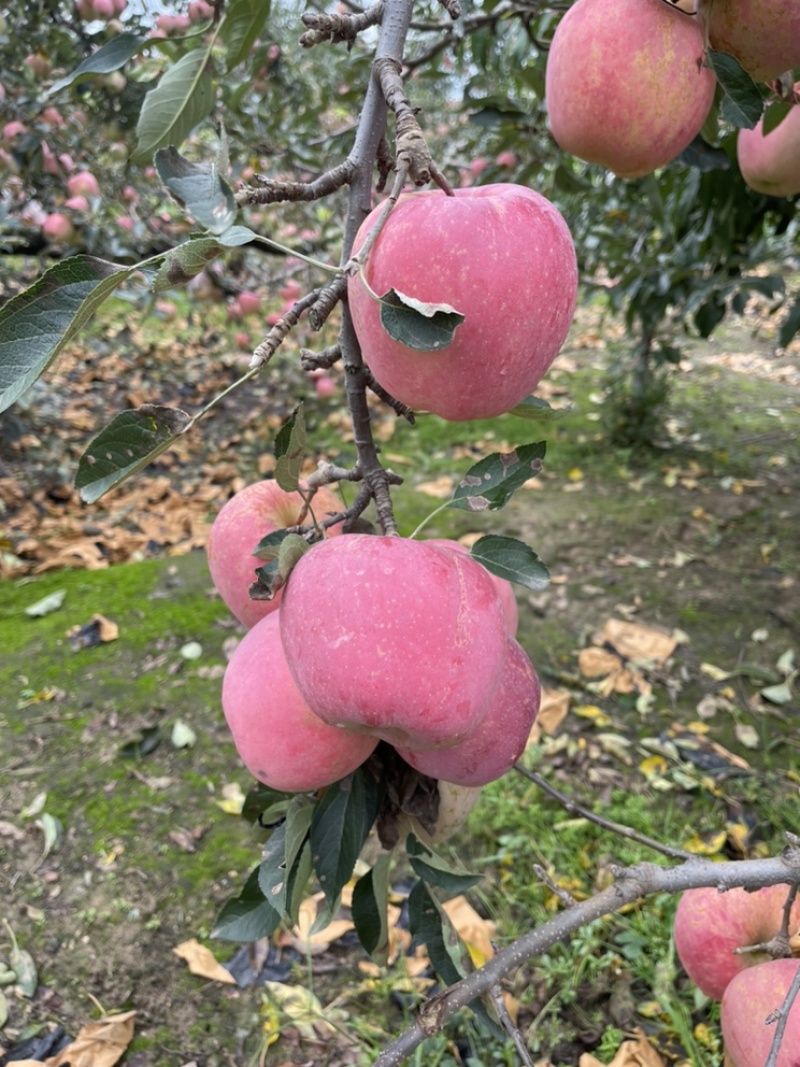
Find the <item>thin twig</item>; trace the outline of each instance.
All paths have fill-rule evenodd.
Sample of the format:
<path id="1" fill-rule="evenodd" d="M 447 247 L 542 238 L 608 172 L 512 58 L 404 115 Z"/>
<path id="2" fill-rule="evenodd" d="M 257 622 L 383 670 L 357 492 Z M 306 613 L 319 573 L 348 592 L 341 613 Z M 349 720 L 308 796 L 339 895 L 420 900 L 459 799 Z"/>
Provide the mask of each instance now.
<path id="1" fill-rule="evenodd" d="M 501 987 L 497 985 L 490 990 L 490 996 L 500 1021 L 513 1041 L 516 1050 L 524 1067 L 534 1067 L 534 1063 L 520 1032 L 511 1017 L 506 1006 Z"/>
<path id="2" fill-rule="evenodd" d="M 781 1007 L 775 1012 L 771 1013 L 766 1020 L 767 1025 L 778 1021 L 768 1057 L 764 1067 L 777 1067 L 778 1055 L 782 1045 L 789 1014 L 800 991 L 800 965 L 794 975 Z"/>
<path id="3" fill-rule="evenodd" d="M 301 349 L 300 354 L 301 366 L 303 370 L 308 372 L 323 369 L 329 369 L 337 362 L 341 360 L 341 350 L 339 344 L 335 344 L 325 348 L 321 352 L 316 353 L 308 349 Z"/>
<path id="4" fill-rule="evenodd" d="M 688 851 L 670 846 L 624 825 L 613 822 L 597 815 L 551 785 L 541 776 L 524 768 L 519 764 L 515 764 L 514 769 L 560 803 L 568 812 L 581 816 L 603 828 L 627 839 L 634 840 L 670 858 L 688 860 L 696 858 L 696 854 Z"/>
<path id="5" fill-rule="evenodd" d="M 321 291 L 316 288 L 299 300 L 286 312 L 270 330 L 254 351 L 249 364 L 249 370 L 261 369 L 272 357 L 292 327 L 296 325 L 303 311 L 314 306 L 320 297 Z"/>
<path id="6" fill-rule="evenodd" d="M 532 870 L 538 879 L 543 882 L 560 901 L 566 907 L 572 907 L 578 902 L 566 889 L 556 883 L 542 866 L 538 864 L 534 864 Z"/>
<path id="7" fill-rule="evenodd" d="M 279 181 L 256 175 L 256 180 L 259 184 L 258 188 L 246 187 L 237 191 L 235 198 L 238 205 L 255 204 L 263 205 L 280 202 L 293 202 L 314 201 L 329 195 L 348 183 L 353 172 L 353 162 L 347 159 L 310 182 Z"/>
<path id="8" fill-rule="evenodd" d="M 392 408 L 398 416 L 402 417 L 412 425 L 416 425 L 416 419 L 413 409 L 398 401 L 381 386 L 377 381 L 368 366 L 365 366 L 364 371 L 367 387 L 383 402 Z"/>
<path id="9" fill-rule="evenodd" d="M 318 292 L 316 300 L 309 310 L 308 319 L 312 329 L 316 331 L 320 330 L 337 304 L 344 298 L 347 286 L 347 280 L 344 274 L 337 277 L 331 284 Z"/>

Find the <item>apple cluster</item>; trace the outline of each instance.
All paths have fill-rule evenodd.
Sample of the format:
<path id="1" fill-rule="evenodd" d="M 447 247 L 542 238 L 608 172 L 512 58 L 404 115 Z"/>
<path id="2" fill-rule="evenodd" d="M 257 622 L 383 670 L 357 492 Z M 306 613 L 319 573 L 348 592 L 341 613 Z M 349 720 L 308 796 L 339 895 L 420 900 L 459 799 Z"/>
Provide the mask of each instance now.
<path id="1" fill-rule="evenodd" d="M 676 951 L 687 974 L 706 996 L 721 1002 L 721 1026 L 728 1063 L 733 1067 L 764 1067 L 776 1029 L 765 1021 L 770 1014 L 780 1008 L 800 965 L 800 959 L 774 958 L 764 949 L 749 951 L 772 941 L 780 929 L 788 893 L 787 885 L 775 885 L 750 892 L 737 887 L 722 893 L 715 888 L 692 889 L 682 895 L 675 915 L 674 936 Z M 796 1000 L 790 1012 L 776 1067 L 797 1067 L 800 1044 L 800 1000 Z M 789 935 L 800 931 L 800 900 L 795 900 L 789 916 Z"/>
<path id="2" fill-rule="evenodd" d="M 222 704 L 240 758 L 259 781 L 282 791 L 313 791 L 339 780 L 360 766 L 382 740 L 391 744 L 411 767 L 458 788 L 448 793 L 448 808 L 460 812 L 473 802 L 476 789 L 505 773 L 522 754 L 539 707 L 540 687 L 536 672 L 516 639 L 517 607 L 511 584 L 488 573 L 459 542 L 358 534 L 341 535 L 335 525 L 298 560 L 286 584 L 271 601 L 251 600 L 248 594 L 259 560 L 252 551 L 263 535 L 298 522 L 304 507 L 302 494 L 285 492 L 272 480 L 246 487 L 222 508 L 212 526 L 207 549 L 211 577 L 227 606 L 249 630 L 232 655 L 223 680 Z M 312 499 L 317 522 L 339 512 L 338 500 L 322 489 Z"/>
<path id="3" fill-rule="evenodd" d="M 732 55 L 756 81 L 771 81 L 800 65 L 800 8 L 795 0 L 683 0 L 673 4 L 655 0 L 576 0 L 558 25 L 548 55 L 545 90 L 550 126 L 555 140 L 564 150 L 584 160 L 602 164 L 623 178 L 636 178 L 652 172 L 677 157 L 700 132 L 713 104 L 717 80 L 706 58 L 706 47 Z M 739 132 L 737 148 L 742 175 L 755 190 L 782 197 L 800 192 L 800 112 L 796 107 L 777 128 L 764 136 L 762 125 Z"/>

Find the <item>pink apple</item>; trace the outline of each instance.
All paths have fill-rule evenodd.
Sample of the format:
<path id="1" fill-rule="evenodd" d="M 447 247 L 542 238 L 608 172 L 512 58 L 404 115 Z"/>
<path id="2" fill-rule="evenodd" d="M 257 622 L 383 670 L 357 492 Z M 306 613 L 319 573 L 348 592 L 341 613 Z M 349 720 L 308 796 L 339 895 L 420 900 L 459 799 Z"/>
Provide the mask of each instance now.
<path id="1" fill-rule="evenodd" d="M 769 1055 L 775 1032 L 775 1023 L 767 1024 L 766 1018 L 781 1007 L 800 965 L 800 960 L 783 958 L 761 963 L 742 972 L 732 979 L 725 991 L 721 1006 L 721 1027 L 726 1055 L 726 1063 L 731 1067 L 764 1067 Z M 786 1026 L 775 1067 L 797 1067 L 800 1062 L 800 998 L 796 998 L 789 1012 Z"/>
<path id="2" fill-rule="evenodd" d="M 457 190 L 452 198 L 437 190 L 402 194 L 372 248 L 363 272 L 348 279 L 348 296 L 355 329 L 369 366 L 380 384 L 398 400 L 416 409 L 428 410 L 452 421 L 494 417 L 510 410 L 529 395 L 554 360 L 569 330 L 577 296 L 577 269 L 574 247 L 566 223 L 553 205 L 533 190 L 509 183 Z M 379 305 L 369 290 L 381 297 L 393 288 L 420 301 L 447 305 L 466 316 L 451 342 L 439 350 L 417 351 L 391 338 L 381 324 Z M 381 210 L 377 207 L 360 227 L 354 248 L 358 251 Z"/>
<path id="3" fill-rule="evenodd" d="M 764 136 L 762 119 L 753 130 L 740 129 L 737 139 L 737 157 L 742 175 L 746 183 L 755 191 L 778 197 L 787 197 L 800 193 L 800 106 L 795 105 L 777 126 Z M 794 91 L 800 91 L 800 83 L 796 83 Z"/>
<path id="4" fill-rule="evenodd" d="M 702 0 L 701 13 L 707 20 L 710 45 L 713 49 L 733 55 L 756 81 L 769 81 L 800 65 L 800 8 L 795 0 L 712 0 Z"/>
<path id="5" fill-rule="evenodd" d="M 300 689 L 312 709 L 328 724 L 366 732 L 395 744 L 422 750 L 457 744 L 475 730 L 486 715 L 500 679 L 506 638 L 502 609 L 497 593 L 485 570 L 469 558 L 428 544 L 393 536 L 350 534 L 316 544 L 298 561 L 285 588 L 281 613 L 281 630 L 287 660 Z"/>
<path id="6" fill-rule="evenodd" d="M 516 166 L 518 162 L 518 158 L 514 152 L 509 150 L 503 150 L 497 156 L 495 162 L 496 166 L 501 167 L 512 168 Z"/>
<path id="7" fill-rule="evenodd" d="M 67 181 L 67 191 L 69 196 L 99 197 L 100 193 L 100 189 L 96 178 L 90 171 L 79 171 L 72 174 Z"/>
<path id="8" fill-rule="evenodd" d="M 21 122 L 17 120 L 12 120 L 3 126 L 2 135 L 3 141 L 7 143 L 19 136 L 28 132 L 28 128 Z"/>
<path id="9" fill-rule="evenodd" d="M 255 293 L 245 291 L 238 294 L 238 304 L 243 315 L 246 316 L 258 314 L 261 304 L 261 297 Z"/>
<path id="10" fill-rule="evenodd" d="M 48 107 L 42 110 L 41 116 L 42 120 L 49 125 L 59 127 L 64 125 L 64 119 L 60 112 L 55 107 Z"/>
<path id="11" fill-rule="evenodd" d="M 72 211 L 85 212 L 89 211 L 89 203 L 84 196 L 77 195 L 68 198 L 64 203 L 64 207 Z"/>
<path id="12" fill-rule="evenodd" d="M 275 480 L 267 480 L 249 485 L 233 497 L 223 506 L 212 525 L 207 545 L 208 564 L 212 580 L 224 602 L 237 619 L 248 628 L 277 609 L 281 602 L 282 589 L 272 601 L 258 601 L 249 598 L 249 589 L 256 579 L 255 570 L 265 562 L 253 555 L 253 551 L 262 538 L 276 530 L 296 524 L 303 506 L 303 499 L 299 493 L 284 491 Z M 329 490 L 323 487 L 315 495 L 312 502 L 313 514 L 319 522 L 343 509 L 342 502 Z M 335 527 L 329 531 L 329 536 L 339 534 L 339 529 Z M 308 515 L 303 522 L 310 523 L 312 519 Z"/>
<path id="13" fill-rule="evenodd" d="M 337 393 L 337 387 L 336 382 L 328 375 L 324 374 L 314 379 L 314 386 L 316 394 L 322 398 L 329 398 Z"/>
<path id="14" fill-rule="evenodd" d="M 189 18 L 192 23 L 211 20 L 214 10 L 213 6 L 204 0 L 191 0 L 188 6 L 188 14 Z"/>
<path id="15" fill-rule="evenodd" d="M 538 677 L 525 652 L 511 636 L 506 636 L 507 648 L 499 685 L 490 703 L 488 712 L 475 731 L 455 746 L 432 751 L 420 751 L 398 746 L 398 752 L 404 760 L 423 774 L 455 784 L 466 786 L 482 786 L 499 778 L 513 767 L 523 752 L 539 709 L 541 693 Z"/>
<path id="16" fill-rule="evenodd" d="M 788 893 L 788 886 L 776 885 L 750 893 L 738 887 L 721 893 L 715 888 L 700 888 L 687 891 L 682 896 L 676 912 L 674 927 L 675 946 L 682 965 L 693 982 L 710 998 L 720 1000 L 727 986 L 736 975 L 767 958 L 764 953 L 733 954 L 735 949 L 763 943 L 772 938 L 780 928 L 782 909 Z M 791 920 L 792 932 L 800 926 L 800 900 L 793 905 Z"/>
<path id="17" fill-rule="evenodd" d="M 278 615 L 273 615 L 258 622 L 237 646 L 226 669 L 222 690 L 223 709 L 238 752 L 246 767 L 258 780 L 275 789 L 290 792 L 304 792 L 318 789 L 344 778 L 364 762 L 377 745 L 377 738 L 356 734 L 327 725 L 314 714 L 301 695 L 287 665 L 281 640 Z"/>
<path id="18" fill-rule="evenodd" d="M 513 638 L 516 634 L 519 620 L 518 607 L 513 586 L 510 582 L 487 571 L 496 588 L 501 601 L 507 632 Z M 460 542 L 449 539 L 435 539 L 428 539 L 425 543 L 430 544 L 461 553 L 470 555 L 470 548 Z"/>
<path id="19" fill-rule="evenodd" d="M 236 333 L 235 340 L 238 347 L 246 350 L 252 348 L 252 343 L 250 335 L 245 332 L 241 331 Z"/>
<path id="20" fill-rule="evenodd" d="M 55 212 L 48 215 L 45 220 L 42 226 L 42 231 L 45 238 L 52 243 L 60 243 L 69 242 L 75 237 L 75 230 L 71 221 L 67 216 L 62 213 Z"/>
<path id="21" fill-rule="evenodd" d="M 717 78 L 704 63 L 704 36 L 700 23 L 660 0 L 578 0 L 568 10 L 556 29 L 548 55 L 545 92 L 551 132 L 562 149 L 581 159 L 606 166 L 621 178 L 635 178 L 649 173 L 680 155 L 698 133 L 711 109 Z"/>

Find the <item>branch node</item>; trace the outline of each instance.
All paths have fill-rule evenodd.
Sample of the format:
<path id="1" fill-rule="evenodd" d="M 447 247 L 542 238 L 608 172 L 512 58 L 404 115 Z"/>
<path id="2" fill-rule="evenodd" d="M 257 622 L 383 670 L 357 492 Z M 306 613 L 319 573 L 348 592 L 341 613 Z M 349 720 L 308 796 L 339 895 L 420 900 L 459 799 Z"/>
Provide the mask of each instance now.
<path id="1" fill-rule="evenodd" d="M 330 285 L 317 292 L 317 299 L 309 309 L 308 316 L 309 322 L 313 330 L 318 331 L 324 324 L 338 302 L 344 298 L 347 286 L 347 279 L 345 275 L 339 275 Z"/>

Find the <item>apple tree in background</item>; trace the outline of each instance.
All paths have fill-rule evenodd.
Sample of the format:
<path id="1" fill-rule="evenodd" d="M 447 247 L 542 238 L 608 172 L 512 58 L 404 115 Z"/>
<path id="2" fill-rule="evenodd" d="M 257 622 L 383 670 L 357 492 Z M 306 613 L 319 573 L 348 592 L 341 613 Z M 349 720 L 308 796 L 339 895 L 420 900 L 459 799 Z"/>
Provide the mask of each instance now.
<path id="1" fill-rule="evenodd" d="M 410 422 L 420 408 L 454 421 L 514 412 L 538 419 L 547 407 L 531 395 L 565 339 L 576 300 L 578 267 L 605 284 L 640 337 L 632 400 L 648 404 L 655 363 L 675 355 L 659 332 L 670 316 L 682 316 L 704 337 L 753 290 L 781 297 L 782 279 L 748 274 L 792 235 L 794 203 L 747 190 L 734 163 L 736 129 L 793 122 L 793 77 L 773 65 L 800 65 L 800 23 L 794 3 L 747 5 L 753 32 L 719 52 L 733 0 L 704 0 L 699 15 L 658 0 L 577 0 L 559 23 L 561 5 L 500 4 L 463 12 L 457 0 L 412 6 L 411 0 L 379 0 L 361 11 L 271 10 L 262 0 L 198 0 L 153 27 L 118 0 L 50 1 L 35 9 L 54 29 L 3 87 L 8 249 L 42 248 L 56 260 L 42 276 L 0 308 L 0 408 L 21 399 L 110 294 L 141 284 L 160 294 L 262 248 L 304 260 L 312 284 L 295 294 L 255 347 L 248 371 L 205 408 L 192 412 L 153 404 L 120 413 L 88 445 L 75 474 L 83 499 L 90 504 L 195 429 L 221 397 L 258 376 L 299 321 L 336 330 L 334 342 L 302 356 L 306 370 L 343 363 L 356 457 L 352 467 L 305 463 L 312 450 L 300 406 L 275 438 L 276 484 L 284 497 L 266 521 L 253 500 L 221 514 L 209 560 L 220 593 L 249 631 L 228 665 L 221 701 L 242 759 L 258 780 L 244 813 L 273 829 L 258 866 L 218 917 L 216 936 L 248 942 L 295 920 L 309 880 L 316 878 L 333 910 L 373 827 L 382 848 L 353 890 L 352 915 L 364 949 L 380 958 L 388 950 L 388 877 L 395 848 L 404 848 L 416 881 L 409 897 L 410 924 L 448 987 L 377 1060 L 385 1067 L 400 1061 L 467 1003 L 486 1027 L 505 1025 L 521 1040 L 492 995 L 504 975 L 595 919 L 652 893 L 781 886 L 765 962 L 731 976 L 727 1017 L 734 1067 L 762 1067 L 752 1049 L 772 1046 L 779 1067 L 789 1062 L 800 964 L 785 960 L 800 863 L 797 837 L 775 859 L 716 864 L 651 840 L 644 842 L 680 864 L 618 870 L 613 886 L 570 908 L 475 969 L 441 906 L 442 895 L 471 887 L 477 876 L 444 862 L 435 845 L 468 811 L 478 788 L 508 770 L 520 755 L 539 705 L 537 672 L 515 640 L 507 581 L 542 589 L 548 573 L 532 548 L 509 537 L 486 535 L 471 548 L 402 535 L 391 497 L 400 476 L 384 466 L 371 430 L 369 396 L 377 396 Z M 542 467 L 543 441 L 488 456 L 466 471 L 447 506 L 468 511 L 497 510 Z M 744 1035 L 737 1028 L 753 979 L 757 1003 L 780 1014 L 774 1037 L 759 1017 Z M 7 14 L 1 27 L 7 56 L 25 28 Z M 684 59 L 674 103 L 663 86 L 676 54 Z M 305 234 L 280 223 L 304 205 L 312 222 Z M 584 40 L 602 40 L 607 63 L 587 62 Z M 796 304 L 781 335 L 788 341 L 799 324 Z M 547 195 L 558 201 L 578 238 L 577 258 L 568 226 Z M 762 924 L 741 920 L 742 946 Z M 544 120 L 544 95 L 550 100 L 552 136 Z M 744 67 L 771 81 L 758 87 Z M 715 996 L 729 993 L 715 974 Z"/>

